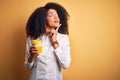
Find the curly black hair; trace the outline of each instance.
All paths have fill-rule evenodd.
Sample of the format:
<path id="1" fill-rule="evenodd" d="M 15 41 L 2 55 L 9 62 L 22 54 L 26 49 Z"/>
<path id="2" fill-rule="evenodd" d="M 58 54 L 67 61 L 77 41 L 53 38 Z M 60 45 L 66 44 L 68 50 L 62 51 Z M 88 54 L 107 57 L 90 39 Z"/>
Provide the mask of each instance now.
<path id="1" fill-rule="evenodd" d="M 47 20 L 46 21 L 47 11 L 50 9 L 55 9 L 57 12 L 60 19 L 60 24 L 62 24 L 58 31 L 59 33 L 64 34 L 69 34 L 68 29 L 68 24 L 69 14 L 68 13 L 64 7 L 57 3 L 51 2 L 50 2 L 45 5 L 45 6 L 37 8 L 31 15 L 28 20 L 26 27 L 26 31 L 27 37 L 29 36 L 35 39 L 42 35 L 44 33 L 45 33 L 46 26 Z"/>

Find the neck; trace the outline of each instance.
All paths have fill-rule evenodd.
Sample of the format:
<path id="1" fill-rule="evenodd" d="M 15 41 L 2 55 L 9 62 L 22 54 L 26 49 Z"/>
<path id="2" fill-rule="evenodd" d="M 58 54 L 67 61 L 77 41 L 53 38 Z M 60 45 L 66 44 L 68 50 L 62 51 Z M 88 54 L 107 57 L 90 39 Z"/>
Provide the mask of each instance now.
<path id="1" fill-rule="evenodd" d="M 46 35 L 46 36 L 50 34 L 50 28 L 48 27 L 46 27 L 46 31 L 45 31 L 44 35 Z"/>

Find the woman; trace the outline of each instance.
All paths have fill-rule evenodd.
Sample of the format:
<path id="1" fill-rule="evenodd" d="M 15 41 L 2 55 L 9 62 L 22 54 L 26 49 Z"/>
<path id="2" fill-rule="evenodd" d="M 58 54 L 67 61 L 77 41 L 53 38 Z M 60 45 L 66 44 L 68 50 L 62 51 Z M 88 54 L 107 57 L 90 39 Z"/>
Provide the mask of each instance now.
<path id="1" fill-rule="evenodd" d="M 68 36 L 68 19 L 69 15 L 65 9 L 65 8 L 60 5 L 56 3 L 54 3 L 50 2 L 52 3 L 48 3 L 43 7 L 37 8 L 32 14 L 29 19 L 26 28 L 27 37 L 26 48 L 25 65 L 25 66 L 26 69 L 30 69 L 31 71 L 31 73 L 30 80 L 62 80 L 62 75 L 61 68 L 67 69 L 70 65 L 71 60 L 70 53 L 70 46 Z M 42 41 L 42 46 L 43 48 L 42 53 L 40 57 L 37 56 L 39 56 L 39 52 L 38 52 L 37 48 L 32 45 L 32 40 L 34 40 L 35 39 L 41 39 Z"/>

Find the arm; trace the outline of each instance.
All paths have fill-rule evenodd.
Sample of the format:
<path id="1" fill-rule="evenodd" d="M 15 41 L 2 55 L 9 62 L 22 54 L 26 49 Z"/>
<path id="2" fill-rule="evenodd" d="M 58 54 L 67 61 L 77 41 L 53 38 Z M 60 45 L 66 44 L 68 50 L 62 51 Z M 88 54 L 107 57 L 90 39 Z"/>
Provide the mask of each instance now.
<path id="1" fill-rule="evenodd" d="M 31 41 L 29 37 L 28 38 L 26 42 L 26 48 L 25 61 L 24 63 L 25 69 L 31 69 L 33 67 L 34 61 L 30 59 L 30 54 L 29 49 L 30 51 Z"/>
<path id="2" fill-rule="evenodd" d="M 55 50 L 54 51 L 58 61 L 61 67 L 63 67 L 65 69 L 69 67 L 70 65 L 71 60 L 70 51 L 70 46 L 69 42 L 68 35 L 64 35 L 63 39 L 60 39 L 62 40 L 58 43 L 53 44 L 53 46 Z"/>

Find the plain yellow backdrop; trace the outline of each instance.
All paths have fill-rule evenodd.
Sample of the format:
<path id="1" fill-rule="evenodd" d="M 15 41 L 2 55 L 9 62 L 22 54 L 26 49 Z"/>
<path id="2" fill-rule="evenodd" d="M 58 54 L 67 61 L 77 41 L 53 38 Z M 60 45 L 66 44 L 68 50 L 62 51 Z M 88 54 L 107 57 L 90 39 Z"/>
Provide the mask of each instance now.
<path id="1" fill-rule="evenodd" d="M 70 14 L 69 27 L 70 34 L 69 35 L 71 46 L 71 54 L 72 60 L 71 65 L 67 70 L 63 70 L 63 76 L 64 80 L 120 80 L 120 0 L 0 0 L 0 80 L 28 80 L 30 72 L 25 70 L 24 67 L 25 44 L 26 39 L 25 28 L 26 23 L 28 19 L 28 18 L 31 14 L 36 8 L 44 5 L 48 2 L 56 2 L 64 6 Z"/>

